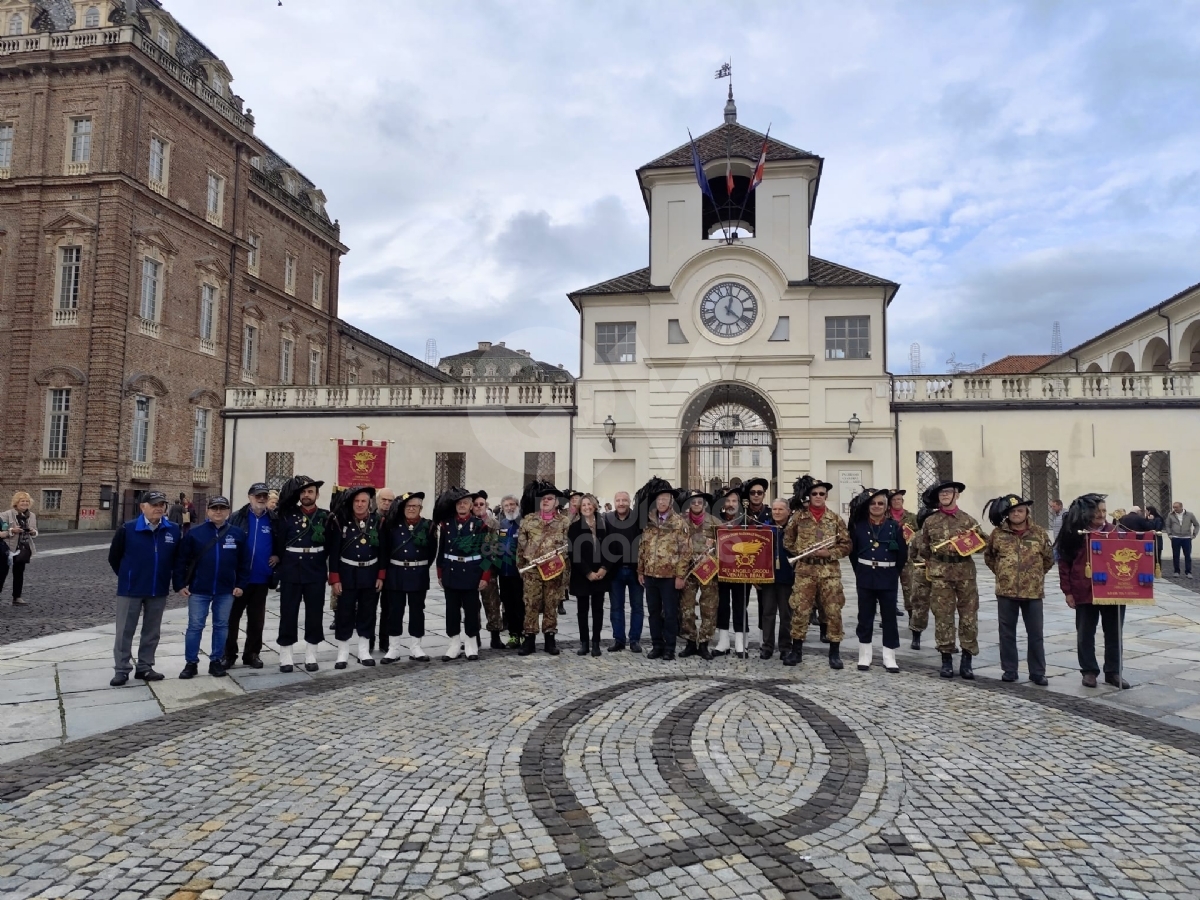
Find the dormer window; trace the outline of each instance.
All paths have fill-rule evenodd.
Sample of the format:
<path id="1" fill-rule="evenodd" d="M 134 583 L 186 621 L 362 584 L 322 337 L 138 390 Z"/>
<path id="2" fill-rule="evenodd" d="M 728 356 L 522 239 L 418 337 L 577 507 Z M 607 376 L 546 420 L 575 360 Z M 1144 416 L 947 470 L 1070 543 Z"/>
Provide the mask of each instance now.
<path id="1" fill-rule="evenodd" d="M 7 34 L 11 36 L 23 35 L 25 31 L 24 20 L 24 16 L 20 13 L 13 13 L 9 18 L 7 26 Z"/>
<path id="2" fill-rule="evenodd" d="M 226 86 L 224 80 L 220 74 L 214 71 L 211 76 L 210 81 L 210 85 L 213 91 L 219 95 L 224 96 Z"/>
<path id="3" fill-rule="evenodd" d="M 296 195 L 298 191 L 298 182 L 294 174 L 290 171 L 284 170 L 282 173 L 282 178 L 285 190 L 290 194 Z"/>
<path id="4" fill-rule="evenodd" d="M 100 12 L 97 6 L 89 6 L 84 15 L 84 28 L 100 28 Z"/>
<path id="5" fill-rule="evenodd" d="M 160 26 L 157 31 L 156 36 L 156 43 L 165 51 L 170 53 L 172 44 L 171 35 L 166 29 Z"/>

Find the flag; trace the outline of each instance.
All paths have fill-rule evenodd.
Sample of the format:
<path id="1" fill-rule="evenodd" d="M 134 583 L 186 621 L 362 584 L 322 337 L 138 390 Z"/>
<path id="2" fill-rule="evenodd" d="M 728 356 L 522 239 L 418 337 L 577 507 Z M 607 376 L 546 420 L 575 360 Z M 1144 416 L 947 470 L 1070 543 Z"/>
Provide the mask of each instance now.
<path id="1" fill-rule="evenodd" d="M 731 76 L 731 62 L 726 62 L 715 72 L 715 78 L 719 79 Z"/>
<path id="2" fill-rule="evenodd" d="M 776 531 L 768 527 L 728 527 L 722 526 L 717 529 L 717 549 L 719 568 L 719 577 L 721 581 L 741 583 L 768 584 L 773 582 L 775 575 L 774 568 Z"/>
<path id="3" fill-rule="evenodd" d="M 691 148 L 693 164 L 697 181 L 703 194 L 713 199 L 711 188 L 705 175 L 703 165 L 697 148 L 689 130 L 689 140 Z"/>
<path id="4" fill-rule="evenodd" d="M 767 158 L 769 139 L 769 127 L 763 143 L 759 159 L 750 180 L 748 192 L 752 191 L 761 183 Z"/>
<path id="5" fill-rule="evenodd" d="M 1155 536 L 1151 533 L 1139 534 L 1132 532 L 1092 532 L 1087 535 L 1088 562 L 1085 571 L 1091 574 L 1093 603 L 1097 605 L 1154 605 L 1154 590 L 1156 559 Z"/>
<path id="6" fill-rule="evenodd" d="M 986 543 L 978 531 L 972 529 L 968 531 L 959 533 L 949 540 L 949 545 L 961 556 L 969 556 L 985 547 Z"/>
<path id="7" fill-rule="evenodd" d="M 731 161 L 727 154 L 726 180 L 727 196 L 732 198 L 734 187 L 734 180 L 731 169 Z"/>
<path id="8" fill-rule="evenodd" d="M 386 467 L 387 445 L 385 441 L 346 441 L 338 439 L 337 452 L 337 486 L 344 489 L 352 487 L 371 486 L 381 489 L 386 486 Z"/>

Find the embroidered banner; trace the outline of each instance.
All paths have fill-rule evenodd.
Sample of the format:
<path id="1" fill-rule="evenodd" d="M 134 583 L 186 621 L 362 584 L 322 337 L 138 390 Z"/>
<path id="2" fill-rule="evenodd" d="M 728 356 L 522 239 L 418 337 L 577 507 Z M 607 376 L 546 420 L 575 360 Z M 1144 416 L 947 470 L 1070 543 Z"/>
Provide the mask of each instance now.
<path id="1" fill-rule="evenodd" d="M 1151 531 L 1142 535 L 1132 532 L 1095 532 L 1087 534 L 1088 565 L 1092 580 L 1093 602 L 1097 605 L 1154 605 L 1154 587 L 1156 555 L 1155 536 Z"/>
<path id="2" fill-rule="evenodd" d="M 363 441 L 357 440 L 345 441 L 338 439 L 337 488 L 342 489 L 353 487 L 371 486 L 382 490 L 386 485 L 386 462 L 387 446 L 386 442 Z"/>
<path id="3" fill-rule="evenodd" d="M 749 527 L 718 527 L 717 532 L 717 546 L 720 581 L 759 584 L 774 583 L 774 547 L 775 533 L 771 528 Z"/>

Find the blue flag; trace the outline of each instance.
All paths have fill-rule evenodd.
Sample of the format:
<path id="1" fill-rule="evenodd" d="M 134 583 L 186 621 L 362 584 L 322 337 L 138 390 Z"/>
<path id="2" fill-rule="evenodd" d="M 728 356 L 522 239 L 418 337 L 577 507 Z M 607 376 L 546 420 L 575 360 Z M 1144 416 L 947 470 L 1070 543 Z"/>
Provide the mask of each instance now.
<path id="1" fill-rule="evenodd" d="M 703 165 L 699 153 L 689 129 L 689 143 L 690 141 L 693 164 L 697 181 L 703 194 L 713 200 L 713 195 L 708 180 L 705 175 Z"/>

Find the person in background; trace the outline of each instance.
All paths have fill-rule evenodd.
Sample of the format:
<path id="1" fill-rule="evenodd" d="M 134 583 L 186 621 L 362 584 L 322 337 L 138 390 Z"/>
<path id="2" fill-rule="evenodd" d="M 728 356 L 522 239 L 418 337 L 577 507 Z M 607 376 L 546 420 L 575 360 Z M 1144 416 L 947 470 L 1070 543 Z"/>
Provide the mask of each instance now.
<path id="1" fill-rule="evenodd" d="M 379 612 L 378 643 L 381 652 L 386 655 L 389 645 L 389 635 L 387 625 L 387 609 L 381 596 L 377 596 L 376 603 Z M 395 499 L 395 492 L 388 488 L 378 489 L 375 499 L 375 504 L 379 519 L 382 524 Z M 370 642 L 370 649 L 374 651 L 377 638 L 373 637 Z"/>
<path id="2" fill-rule="evenodd" d="M 481 590 L 481 603 L 484 622 L 483 626 L 489 633 L 490 639 L 489 649 L 502 650 L 507 648 L 501 636 L 504 627 L 499 586 L 498 571 L 493 571 L 486 587 Z M 495 558 L 496 553 L 500 546 L 500 522 L 498 517 L 489 507 L 489 497 L 485 490 L 480 489 L 472 495 L 472 514 L 483 522 L 486 534 L 483 541 L 484 557 L 490 571 L 499 565 Z M 482 647 L 482 629 L 479 641 Z"/>
<path id="3" fill-rule="evenodd" d="M 783 544 L 784 531 L 790 516 L 788 501 L 780 498 L 773 501 L 770 507 L 771 515 L 771 527 L 774 533 L 774 561 L 775 579 L 772 584 L 762 585 L 759 594 L 759 618 L 762 635 L 760 658 L 766 660 L 771 659 L 776 645 L 776 622 L 778 618 L 778 648 L 782 658 L 791 648 L 791 615 L 790 598 L 795 578 L 795 569 L 788 561 L 788 554 Z"/>
<path id="4" fill-rule="evenodd" d="M 11 508 L 0 514 L 0 525 L 3 529 L 2 535 L 7 547 L 3 554 L 11 561 L 12 585 L 12 605 L 23 606 L 28 604 L 22 599 L 25 567 L 31 560 L 36 548 L 33 539 L 38 534 L 36 516 L 32 509 L 32 499 L 30 494 L 24 491 L 18 491 L 13 495 Z M 0 590 L 2 590 L 4 577 L 0 575 Z"/>
<path id="5" fill-rule="evenodd" d="M 1156 564 L 1160 570 L 1163 548 L 1163 532 L 1165 528 L 1165 520 L 1155 506 L 1148 505 L 1146 509 L 1146 513 L 1145 517 L 1150 524 L 1150 528 L 1155 532 L 1156 554 Z"/>
<path id="6" fill-rule="evenodd" d="M 1055 498 L 1050 501 L 1049 508 L 1050 512 L 1048 526 L 1047 530 L 1052 543 L 1056 541 L 1063 522 L 1064 507 L 1061 499 Z"/>
<path id="7" fill-rule="evenodd" d="M 593 657 L 601 657 L 600 639 L 604 599 L 608 586 L 609 569 L 603 555 L 603 543 L 606 536 L 605 522 L 598 509 L 599 504 L 592 495 L 584 495 L 581 499 L 578 512 L 568 525 L 567 538 L 570 548 L 570 589 L 577 602 L 580 645 L 577 655 L 584 656 L 589 653 L 589 638 L 588 615 L 591 611 L 590 652 Z"/>
<path id="8" fill-rule="evenodd" d="M 631 499 L 628 492 L 622 491 L 614 495 L 614 510 L 605 514 L 608 536 L 605 542 L 605 549 L 612 575 L 610 583 L 610 621 L 613 637 L 608 652 L 619 652 L 625 650 L 627 636 L 629 651 L 641 654 L 640 639 L 644 622 L 644 589 L 637 576 L 638 547 L 641 533 L 640 515 L 631 509 Z M 629 597 L 630 615 L 628 636 L 626 630 L 625 607 L 626 590 Z"/>
<path id="9" fill-rule="evenodd" d="M 1172 505 L 1172 510 L 1166 520 L 1166 531 L 1171 543 L 1174 574 L 1177 578 L 1180 574 L 1180 555 L 1184 560 L 1184 573 L 1187 578 L 1192 578 L 1192 544 L 1200 528 L 1196 515 L 1185 509 L 1181 501 L 1175 501 Z"/>
<path id="10" fill-rule="evenodd" d="M 681 489 L 678 496 L 679 504 L 688 533 L 690 550 L 689 573 L 680 597 L 681 635 L 685 641 L 685 649 L 678 655 L 682 658 L 698 655 L 704 660 L 712 660 L 708 644 L 714 633 L 719 602 L 718 584 L 715 575 L 704 585 L 693 570 L 715 551 L 716 531 L 719 521 L 710 511 L 713 501 L 712 495 L 697 490 Z M 697 608 L 700 615 L 699 627 L 696 620 Z"/>
<path id="11" fill-rule="evenodd" d="M 268 495 L 267 506 L 268 510 L 275 512 L 277 508 L 279 499 L 279 492 L 276 490 L 270 490 Z"/>
<path id="12" fill-rule="evenodd" d="M 642 535 L 638 550 L 638 576 L 645 590 L 650 631 L 653 647 L 647 658 L 674 661 L 676 657 L 676 642 L 679 626 L 679 594 L 683 589 L 692 563 L 686 524 L 674 509 L 675 493 L 668 481 L 653 476 L 637 493 L 636 504 L 639 511 L 645 510 Z"/>
<path id="13" fill-rule="evenodd" d="M 184 522 L 187 508 L 186 505 L 185 496 L 182 492 L 178 497 L 169 507 L 166 516 L 168 520 L 182 529 Z"/>
<path id="14" fill-rule="evenodd" d="M 166 520 L 167 496 L 160 491 L 148 491 L 142 496 L 139 516 L 120 527 L 113 537 L 108 559 L 111 569 L 118 576 L 114 649 L 114 675 L 109 685 L 116 687 L 125 685 L 133 666 L 131 662 L 132 641 L 141 617 L 141 632 L 135 677 L 147 682 L 163 680 L 164 676 L 153 669 L 163 613 L 168 598 L 175 561 L 182 538 L 179 526 Z"/>
<path id="15" fill-rule="evenodd" d="M 267 507 L 269 494 L 266 483 L 253 483 L 248 492 L 248 503 L 230 517 L 230 525 L 244 531 L 250 558 L 250 571 L 240 596 L 235 595 L 229 618 L 223 665 L 228 670 L 236 665 L 238 653 L 238 633 L 242 614 L 246 614 L 246 641 L 242 658 L 245 665 L 257 669 L 263 668 L 261 653 L 265 620 L 265 613 L 268 588 L 279 560 L 274 551 L 274 531 L 278 526 L 277 517 Z"/>
<path id="16" fill-rule="evenodd" d="M 512 494 L 506 494 L 501 501 L 493 550 L 498 566 L 496 578 L 501 602 L 503 623 L 509 634 L 507 649 L 518 649 L 524 640 L 524 625 L 525 609 L 522 577 L 516 565 L 518 535 L 521 523 L 520 498 Z"/>
<path id="17" fill-rule="evenodd" d="M 903 535 L 901 523 L 889 514 L 890 498 L 888 488 L 865 488 L 850 503 L 848 530 L 850 534 L 852 546 L 850 557 L 856 580 L 858 611 L 856 634 L 859 642 L 858 671 L 869 671 L 873 658 L 873 627 L 877 612 L 881 620 L 883 664 L 887 672 L 894 674 L 900 672 L 895 654 L 899 646 L 897 619 L 897 598 L 900 574 L 907 559 L 908 545 Z"/>

